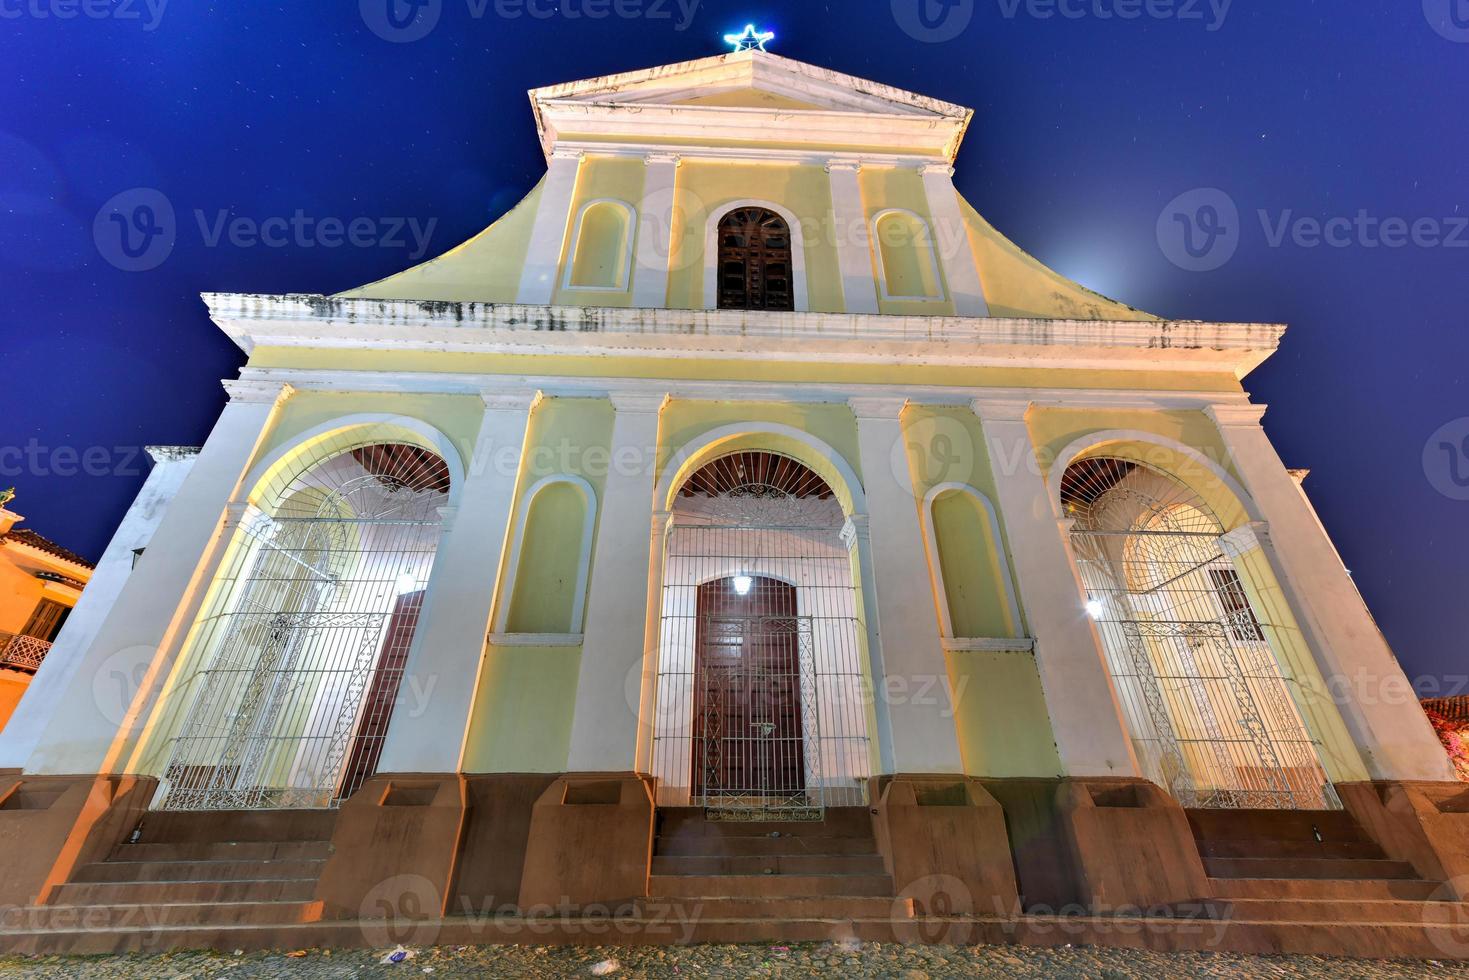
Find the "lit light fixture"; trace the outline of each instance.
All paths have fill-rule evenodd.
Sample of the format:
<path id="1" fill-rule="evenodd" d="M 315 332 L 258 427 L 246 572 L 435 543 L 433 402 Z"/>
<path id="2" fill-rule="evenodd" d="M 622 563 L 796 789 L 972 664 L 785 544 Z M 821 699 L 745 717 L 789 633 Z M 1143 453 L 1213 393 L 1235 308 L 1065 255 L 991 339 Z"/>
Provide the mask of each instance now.
<path id="1" fill-rule="evenodd" d="M 745 29 L 743 34 L 727 34 L 723 36 L 726 43 L 732 45 L 735 52 L 753 50 L 766 51 L 765 45 L 776 37 L 774 32 L 758 32 L 753 24 L 748 24 Z"/>
<path id="2" fill-rule="evenodd" d="M 396 589 L 399 595 L 410 593 L 416 591 L 418 583 L 416 576 L 406 571 L 399 574 L 396 579 Z"/>
<path id="3" fill-rule="evenodd" d="M 733 577 L 733 584 L 735 592 L 741 596 L 745 596 L 749 594 L 753 585 L 753 578 L 745 574 L 740 574 Z"/>
<path id="4" fill-rule="evenodd" d="M 1094 599 L 1089 599 L 1086 604 L 1086 609 L 1089 615 L 1095 620 L 1100 620 L 1104 613 L 1104 606 L 1101 601 Z"/>

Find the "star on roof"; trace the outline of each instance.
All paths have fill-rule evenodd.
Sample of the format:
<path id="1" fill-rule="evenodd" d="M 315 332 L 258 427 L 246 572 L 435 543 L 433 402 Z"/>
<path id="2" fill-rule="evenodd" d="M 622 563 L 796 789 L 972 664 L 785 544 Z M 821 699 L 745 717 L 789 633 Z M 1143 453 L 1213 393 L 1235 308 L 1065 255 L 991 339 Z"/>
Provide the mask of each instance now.
<path id="1" fill-rule="evenodd" d="M 758 32 L 753 24 L 748 24 L 745 29 L 743 34 L 728 34 L 724 35 L 725 42 L 733 46 L 735 52 L 754 50 L 765 51 L 767 43 L 775 38 L 774 32 Z"/>

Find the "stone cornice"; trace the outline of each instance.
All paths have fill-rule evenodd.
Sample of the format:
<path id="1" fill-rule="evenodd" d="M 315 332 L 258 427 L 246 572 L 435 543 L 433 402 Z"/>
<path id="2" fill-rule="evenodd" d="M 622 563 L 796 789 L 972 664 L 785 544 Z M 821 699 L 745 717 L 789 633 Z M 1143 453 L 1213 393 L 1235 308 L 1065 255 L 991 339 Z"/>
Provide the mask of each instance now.
<path id="1" fill-rule="evenodd" d="M 809 362 L 1091 369 L 1217 371 L 1242 377 L 1276 351 L 1285 328 L 1281 325 L 1208 323 L 1191 321 L 1104 321 L 874 315 L 574 307 L 326 297 L 318 295 L 210 294 L 203 294 L 214 320 L 247 354 L 260 346 L 452 351 L 491 353 L 805 361 Z"/>

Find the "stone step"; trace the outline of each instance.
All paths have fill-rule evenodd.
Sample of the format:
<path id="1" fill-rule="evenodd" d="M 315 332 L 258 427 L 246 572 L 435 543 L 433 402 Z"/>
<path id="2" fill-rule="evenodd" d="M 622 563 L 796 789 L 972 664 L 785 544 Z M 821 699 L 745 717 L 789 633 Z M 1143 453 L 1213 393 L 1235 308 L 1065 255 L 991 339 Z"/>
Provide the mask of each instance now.
<path id="1" fill-rule="evenodd" d="M 113 860 L 85 865 L 78 870 L 70 880 L 75 883 L 130 882 L 178 882 L 260 880 L 318 878 L 326 861 L 289 859 L 277 861 L 127 861 Z"/>
<path id="2" fill-rule="evenodd" d="M 728 857 L 779 855 L 871 855 L 877 853 L 876 841 L 870 837 L 748 837 L 692 835 L 672 839 L 660 836 L 655 843 L 655 856 L 690 857 L 695 856 Z"/>
<path id="3" fill-rule="evenodd" d="M 1209 875 L 1216 878 L 1385 879 L 1413 879 L 1418 877 L 1412 866 L 1404 862 L 1385 860 L 1334 859 L 1318 858 L 1226 858 L 1204 857 L 1204 865 Z"/>
<path id="4" fill-rule="evenodd" d="M 1191 809 L 1186 812 L 1196 838 L 1203 840 L 1225 839 L 1230 840 L 1315 841 L 1318 835 L 1326 841 L 1368 841 L 1372 840 L 1349 813 L 1339 810 L 1317 811 L 1265 810 L 1207 810 Z"/>
<path id="5" fill-rule="evenodd" d="M 722 897 L 678 900 L 686 906 L 685 912 L 696 914 L 702 919 L 753 919 L 781 921 L 800 919 L 908 919 L 914 915 L 913 899 L 876 896 L 866 897 L 829 896 L 825 897 Z M 638 913 L 653 916 L 668 904 L 666 899 L 645 898 L 638 901 Z"/>
<path id="6" fill-rule="evenodd" d="M 653 858 L 652 871 L 654 875 L 818 875 L 883 875 L 885 871 L 883 859 L 878 855 L 759 855 L 753 856 L 657 856 Z"/>
<path id="7" fill-rule="evenodd" d="M 726 875 L 712 876 L 652 875 L 649 879 L 649 895 L 655 898 L 755 898 L 836 896 L 869 897 L 892 896 L 894 889 L 889 875 Z"/>
<path id="8" fill-rule="evenodd" d="M 1469 923 L 1469 903 L 1378 900 L 1355 901 L 1339 900 L 1306 900 L 1236 899 L 1229 902 L 1226 918 L 1240 922 L 1287 922 L 1446 925 Z"/>
<path id="9" fill-rule="evenodd" d="M 143 933 L 162 927 L 217 925 L 289 925 L 315 921 L 320 918 L 320 904 L 314 901 L 300 902 L 226 902 L 163 904 L 110 904 L 79 906 L 52 905 L 13 910 L 5 915 L 4 926 L 6 931 L 33 930 L 136 930 Z"/>
<path id="10" fill-rule="evenodd" d="M 332 848 L 328 841 L 230 841 L 226 842 L 172 842 L 121 844 L 110 855 L 109 860 L 128 861 L 265 861 L 300 859 L 305 860 L 323 860 L 330 856 Z"/>
<path id="11" fill-rule="evenodd" d="M 1428 901 L 1442 894 L 1443 883 L 1417 880 L 1221 878 L 1211 878 L 1212 893 L 1219 899 L 1325 900 L 1366 901 L 1382 900 Z"/>
<path id="12" fill-rule="evenodd" d="M 49 904 L 69 906 L 263 902 L 299 902 L 314 899 L 316 878 L 289 879 L 216 881 L 116 882 L 78 882 L 61 885 L 53 892 Z"/>
<path id="13" fill-rule="evenodd" d="M 243 810 L 235 811 L 152 811 L 141 821 L 139 843 L 216 843 L 247 842 L 325 842 L 331 839 L 337 816 L 336 810 Z"/>
<path id="14" fill-rule="evenodd" d="M 872 837 L 873 831 L 870 810 L 862 807 L 829 808 L 821 821 L 749 821 L 709 820 L 703 808 L 659 808 L 659 836 L 671 839 L 691 836 L 756 837 L 784 836 L 795 837 Z"/>
<path id="15" fill-rule="evenodd" d="M 1305 858 L 1382 860 L 1387 857 L 1378 845 L 1369 841 L 1345 841 L 1281 840 L 1270 841 L 1255 839 L 1235 840 L 1215 839 L 1197 841 L 1201 856 L 1207 858 L 1271 858 L 1282 859 Z"/>

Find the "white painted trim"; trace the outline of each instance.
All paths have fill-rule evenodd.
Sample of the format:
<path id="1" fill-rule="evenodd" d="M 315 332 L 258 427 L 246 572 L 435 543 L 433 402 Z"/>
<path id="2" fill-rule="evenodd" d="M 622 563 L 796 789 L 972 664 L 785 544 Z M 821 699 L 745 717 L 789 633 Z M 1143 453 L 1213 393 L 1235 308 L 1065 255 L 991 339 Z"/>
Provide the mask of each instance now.
<path id="1" fill-rule="evenodd" d="M 848 159 L 832 159 L 826 167 L 835 228 L 851 229 L 854 233 L 837 235 L 837 248 L 845 312 L 858 314 L 876 314 L 880 311 L 877 288 L 873 279 L 872 244 L 864 219 L 865 210 L 860 181 L 860 164 Z"/>
<path id="2" fill-rule="evenodd" d="M 938 604 L 942 637 L 947 641 L 955 638 L 946 586 L 944 581 L 933 515 L 933 507 L 939 496 L 949 492 L 959 492 L 969 495 L 982 505 L 988 517 L 990 530 L 1003 570 L 1002 582 L 1008 614 L 1015 630 L 1023 627 L 1010 562 L 996 508 L 986 495 L 966 483 L 947 482 L 933 486 L 925 496 L 922 509 L 922 523 L 934 580 L 939 600 Z"/>
<path id="3" fill-rule="evenodd" d="M 958 193 L 952 181 L 953 167 L 944 165 L 924 167 L 921 176 L 929 212 L 933 222 L 943 233 L 935 237 L 935 246 L 943 246 L 953 239 L 953 254 L 943 254 L 942 259 L 947 284 L 957 315 L 987 318 L 990 311 L 976 256 L 969 236 Z"/>
<path id="4" fill-rule="evenodd" d="M 577 213 L 571 238 L 566 253 L 565 270 L 561 288 L 566 291 L 577 292 L 627 292 L 631 281 L 634 244 L 638 226 L 638 211 L 631 203 L 613 198 L 598 198 L 585 202 Z M 604 286 L 598 285 L 589 286 L 572 284 L 577 253 L 582 245 L 581 237 L 586 216 L 591 209 L 602 205 L 610 205 L 622 209 L 624 216 L 624 239 L 621 262 L 621 275 L 617 284 Z"/>
<path id="5" fill-rule="evenodd" d="M 945 652 L 956 653 L 977 652 L 1033 654 L 1035 649 L 1035 638 L 959 638 L 947 637 L 942 640 Z"/>
<path id="6" fill-rule="evenodd" d="M 908 209 L 890 208 L 875 213 L 870 220 L 869 233 L 876 264 L 878 294 L 885 301 L 946 301 L 948 294 L 938 257 L 938 247 L 933 235 L 932 227 L 922 216 Z M 939 292 L 935 295 L 924 295 L 914 296 L 889 294 L 886 277 L 885 262 L 879 225 L 884 219 L 894 215 L 904 215 L 917 222 L 926 236 L 927 248 L 934 283 Z"/>
<path id="7" fill-rule="evenodd" d="M 450 472 L 450 489 L 447 507 L 457 506 L 465 479 L 465 468 L 462 457 L 451 439 L 439 429 L 421 420 L 399 414 L 375 413 L 356 413 L 335 418 L 300 433 L 259 459 L 239 486 L 249 500 L 261 488 L 269 472 L 283 460 L 305 450 L 312 444 L 347 429 L 377 425 L 399 426 L 424 438 L 445 462 Z"/>
<path id="8" fill-rule="evenodd" d="M 555 284 L 559 281 L 560 264 L 565 254 L 571 208 L 574 200 L 584 155 L 557 150 L 549 160 L 547 173 L 541 187 L 541 192 L 516 295 L 517 301 L 524 303 L 549 303 L 554 295 Z"/>
<path id="9" fill-rule="evenodd" d="M 582 477 L 572 474 L 554 474 L 542 478 L 525 491 L 517 511 L 511 550 L 505 574 L 504 600 L 496 614 L 494 628 L 495 634 L 506 634 L 509 616 L 515 596 L 515 589 L 528 520 L 535 499 L 541 491 L 551 486 L 564 483 L 576 487 L 584 497 L 585 511 L 580 546 L 578 572 L 571 617 L 571 632 L 579 635 L 583 631 L 586 596 L 598 510 L 598 499 L 594 488 Z"/>
<path id="10" fill-rule="evenodd" d="M 850 463 L 830 445 L 807 432 L 785 424 L 769 422 L 748 422 L 721 426 L 701 434 L 682 446 L 677 453 L 666 465 L 658 481 L 654 499 L 661 510 L 672 511 L 676 492 L 698 466 L 717 456 L 720 445 L 741 437 L 756 435 L 777 435 L 800 442 L 835 467 L 852 499 L 853 511 L 858 514 L 866 514 L 866 497 L 863 487 Z"/>
<path id="11" fill-rule="evenodd" d="M 674 153 L 684 160 L 749 163 L 780 163 L 811 166 L 825 166 L 832 156 L 831 150 L 815 147 L 807 149 L 762 147 L 756 146 L 734 147 L 712 145 L 655 143 L 632 140 L 600 141 L 558 140 L 557 151 L 581 152 L 590 157 L 645 158 L 648 154 Z M 918 169 L 947 162 L 942 155 L 916 151 L 864 152 L 842 157 L 869 168 L 903 168 Z"/>
<path id="12" fill-rule="evenodd" d="M 490 633 L 486 639 L 487 645 L 502 647 L 564 647 L 581 646 L 584 641 L 584 634 L 578 633 L 567 634 L 509 633 Z"/>
<path id="13" fill-rule="evenodd" d="M 1049 502 L 1058 520 L 1064 515 L 1061 500 L 1061 486 L 1067 468 L 1082 455 L 1092 455 L 1109 444 L 1140 442 L 1156 445 L 1178 453 L 1204 468 L 1221 482 L 1236 498 L 1252 522 L 1262 520 L 1255 501 L 1240 483 L 1220 465 L 1192 447 L 1167 437 L 1140 430 L 1107 430 L 1082 436 L 1065 447 L 1057 456 L 1051 467 L 1047 480 Z M 1084 403 L 1075 407 L 1086 407 Z"/>
<path id="14" fill-rule="evenodd" d="M 703 301 L 705 310 L 718 311 L 718 232 L 721 221 L 731 212 L 742 208 L 755 207 L 767 209 L 777 214 L 786 221 L 791 235 L 792 255 L 792 279 L 794 306 L 797 313 L 809 312 L 809 293 L 806 276 L 804 236 L 800 219 L 789 209 L 770 201 L 753 199 L 741 199 L 721 203 L 711 208 L 705 234 L 704 277 L 704 292 Z M 751 312 L 747 311 L 719 311 L 724 312 Z"/>

